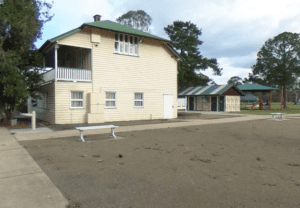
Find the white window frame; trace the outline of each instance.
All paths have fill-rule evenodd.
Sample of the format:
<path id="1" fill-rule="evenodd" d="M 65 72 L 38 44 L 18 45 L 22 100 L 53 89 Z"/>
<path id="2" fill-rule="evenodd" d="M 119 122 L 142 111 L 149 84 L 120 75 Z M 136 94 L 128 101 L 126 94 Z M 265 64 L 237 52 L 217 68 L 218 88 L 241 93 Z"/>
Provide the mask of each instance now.
<path id="1" fill-rule="evenodd" d="M 142 92 L 134 92 L 134 108 L 143 108 L 144 106 L 144 93 Z M 142 94 L 142 99 L 135 99 L 135 94 L 137 93 Z M 142 106 L 137 106 L 136 107 L 135 102 L 142 102 Z"/>
<path id="2" fill-rule="evenodd" d="M 120 54 L 128 55 L 133 56 L 139 56 L 139 38 L 136 36 L 126 34 L 122 33 L 115 33 L 114 40 L 114 52 Z M 132 53 L 131 54 L 130 49 L 132 46 L 134 49 L 134 53 Z M 125 49 L 125 45 L 129 46 L 128 47 L 128 50 L 126 54 Z M 116 51 L 115 44 L 118 43 L 118 47 Z M 123 36 L 122 41 L 120 41 L 120 37 L 121 35 Z M 123 52 L 120 51 L 121 45 L 123 49 Z M 125 42 L 125 36 L 127 36 L 127 42 Z M 132 44 L 130 43 L 130 39 L 132 36 Z M 135 38 L 137 38 L 137 43 L 135 43 Z M 116 34 L 117 36 L 117 41 L 116 38 Z"/>
<path id="3" fill-rule="evenodd" d="M 84 91 L 70 91 L 70 108 L 73 109 L 83 109 L 84 107 Z M 81 92 L 82 94 L 82 99 L 72 99 L 72 92 Z M 82 101 L 82 107 L 72 107 L 72 101 Z"/>
<path id="4" fill-rule="evenodd" d="M 112 109 L 116 108 L 116 92 L 114 91 L 106 91 L 105 94 L 105 108 L 109 108 Z M 115 94 L 115 98 L 113 99 L 107 99 L 106 97 L 106 93 L 114 93 Z M 106 106 L 106 101 L 114 101 L 115 102 L 115 106 Z"/>

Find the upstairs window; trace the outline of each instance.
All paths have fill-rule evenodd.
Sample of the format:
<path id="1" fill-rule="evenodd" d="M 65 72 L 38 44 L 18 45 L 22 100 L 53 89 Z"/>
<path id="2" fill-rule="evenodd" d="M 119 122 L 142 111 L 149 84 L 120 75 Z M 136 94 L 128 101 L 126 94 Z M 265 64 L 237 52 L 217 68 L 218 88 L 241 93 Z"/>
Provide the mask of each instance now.
<path id="1" fill-rule="evenodd" d="M 115 33 L 115 43 L 114 50 L 116 53 L 129 55 L 136 56 L 138 55 L 138 38 L 135 36 L 128 35 L 126 34 L 121 34 Z"/>

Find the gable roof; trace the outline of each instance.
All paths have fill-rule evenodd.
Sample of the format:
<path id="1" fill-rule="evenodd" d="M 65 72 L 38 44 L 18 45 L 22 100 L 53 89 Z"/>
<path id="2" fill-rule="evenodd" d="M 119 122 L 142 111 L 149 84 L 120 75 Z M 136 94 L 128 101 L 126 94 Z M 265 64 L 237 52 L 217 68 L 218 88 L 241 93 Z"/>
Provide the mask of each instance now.
<path id="1" fill-rule="evenodd" d="M 228 90 L 228 89 L 233 88 L 241 95 L 243 95 L 245 94 L 232 84 L 227 84 L 225 85 L 213 85 L 203 86 L 189 87 L 185 89 L 183 89 L 179 94 L 178 92 L 178 96 L 191 96 L 195 95 L 200 96 L 217 96 L 221 95 Z"/>
<path id="2" fill-rule="evenodd" d="M 244 96 L 241 96 L 241 101 L 259 101 L 259 98 L 258 97 L 253 95 L 254 94 L 248 93 Z"/>
<path id="3" fill-rule="evenodd" d="M 269 91 L 276 90 L 276 88 L 273 88 L 257 84 L 245 83 L 242 84 L 237 86 L 237 88 L 241 90 L 242 91 Z"/>
<path id="4" fill-rule="evenodd" d="M 167 42 L 167 46 L 171 51 L 173 53 L 181 60 L 183 60 L 183 57 L 178 54 L 174 49 L 170 43 L 170 40 L 165 39 L 146 32 L 143 32 L 139 30 L 108 20 L 103 21 L 86 23 L 83 24 L 79 27 L 62 34 L 46 41 L 40 48 L 40 52 L 41 51 L 49 44 L 53 43 L 78 32 L 82 30 L 85 26 L 97 28 L 111 31 L 115 32 L 119 32 L 142 37 L 158 40 L 162 41 Z"/>

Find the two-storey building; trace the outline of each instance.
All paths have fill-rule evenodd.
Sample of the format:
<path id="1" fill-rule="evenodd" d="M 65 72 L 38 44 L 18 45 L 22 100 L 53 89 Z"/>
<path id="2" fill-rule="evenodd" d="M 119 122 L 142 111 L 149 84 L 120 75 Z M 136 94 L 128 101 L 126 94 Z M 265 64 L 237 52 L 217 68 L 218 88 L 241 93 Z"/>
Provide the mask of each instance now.
<path id="1" fill-rule="evenodd" d="M 116 121 L 177 118 L 177 65 L 181 58 L 171 46 L 169 40 L 110 21 L 100 21 L 100 15 L 94 15 L 94 22 L 86 23 L 75 29 L 46 41 L 39 50 L 44 54 L 44 65 L 48 70 L 43 74 L 44 82 L 41 86 L 44 91 L 42 99 L 37 101 L 36 105 L 32 106 L 33 102 L 29 101 L 30 111 L 35 110 L 38 118 L 56 124 L 87 123 L 98 123 Z"/>

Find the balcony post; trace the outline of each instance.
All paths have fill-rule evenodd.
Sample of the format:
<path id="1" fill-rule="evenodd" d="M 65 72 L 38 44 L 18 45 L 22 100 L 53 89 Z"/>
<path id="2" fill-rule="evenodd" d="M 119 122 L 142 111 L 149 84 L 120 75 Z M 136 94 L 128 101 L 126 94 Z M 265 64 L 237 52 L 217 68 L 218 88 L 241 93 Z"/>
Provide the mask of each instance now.
<path id="1" fill-rule="evenodd" d="M 55 81 L 57 81 L 57 75 L 58 63 L 57 50 L 59 47 L 59 45 L 57 44 L 55 44 Z"/>

